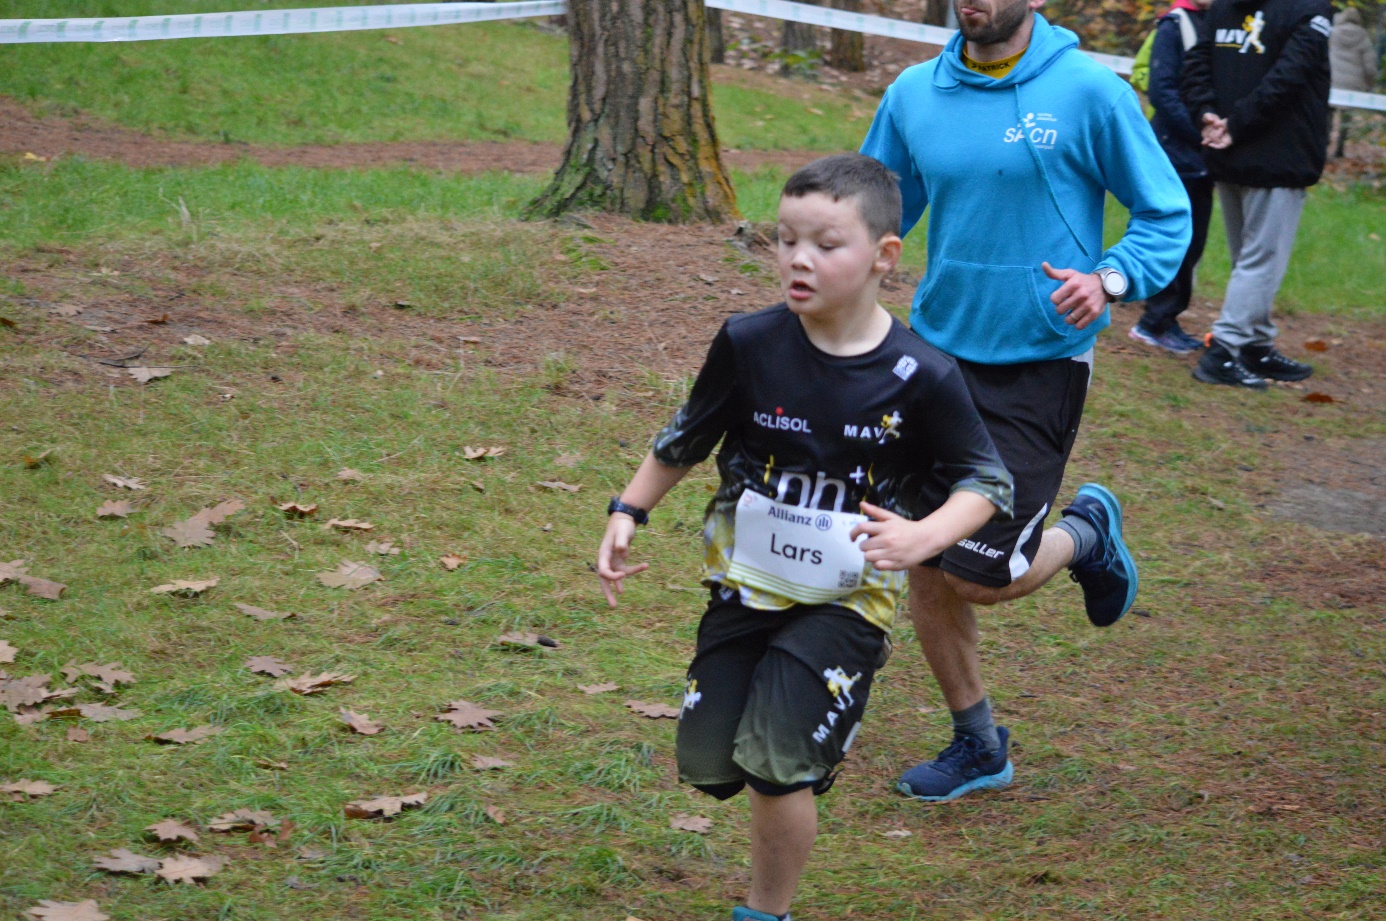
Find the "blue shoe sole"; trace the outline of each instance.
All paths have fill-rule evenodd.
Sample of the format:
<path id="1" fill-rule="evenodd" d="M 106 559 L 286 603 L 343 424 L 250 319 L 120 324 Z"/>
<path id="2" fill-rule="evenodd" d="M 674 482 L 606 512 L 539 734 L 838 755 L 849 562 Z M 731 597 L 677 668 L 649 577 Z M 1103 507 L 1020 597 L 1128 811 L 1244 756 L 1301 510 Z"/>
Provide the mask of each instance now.
<path id="1" fill-rule="evenodd" d="M 999 789 L 1009 785 L 1013 778 L 1014 772 L 1012 763 L 1008 760 L 1003 770 L 995 774 L 982 776 L 961 785 L 944 795 L 928 796 L 915 794 L 909 786 L 902 781 L 897 784 L 897 791 L 908 798 L 928 802 L 943 802 L 955 800 L 970 792 L 985 789 Z"/>
<path id="2" fill-rule="evenodd" d="M 1098 626 L 1109 626 L 1119 621 L 1131 608 L 1137 595 L 1139 583 L 1138 571 L 1133 558 L 1122 537 L 1122 509 L 1119 501 L 1107 488 L 1095 483 L 1085 483 L 1078 490 L 1078 495 L 1086 495 L 1100 502 L 1107 511 L 1111 525 L 1110 536 L 1114 543 L 1118 555 L 1130 577 L 1126 596 L 1121 611 L 1115 619 L 1106 624 L 1094 624 Z"/>

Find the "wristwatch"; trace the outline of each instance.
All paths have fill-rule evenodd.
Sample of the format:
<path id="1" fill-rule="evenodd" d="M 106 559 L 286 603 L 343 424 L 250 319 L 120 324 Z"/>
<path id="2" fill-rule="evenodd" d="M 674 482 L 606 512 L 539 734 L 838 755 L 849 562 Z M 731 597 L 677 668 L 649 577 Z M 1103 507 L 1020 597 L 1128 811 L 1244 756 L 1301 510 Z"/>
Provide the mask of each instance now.
<path id="1" fill-rule="evenodd" d="M 608 506 L 608 516 L 617 512 L 631 516 L 637 525 L 647 525 L 649 518 L 648 511 L 622 502 L 618 496 L 613 496 Z"/>
<path id="2" fill-rule="evenodd" d="M 1093 272 L 1100 278 L 1106 298 L 1109 303 L 1119 300 L 1128 291 L 1128 282 L 1125 276 L 1117 269 L 1103 266 Z"/>

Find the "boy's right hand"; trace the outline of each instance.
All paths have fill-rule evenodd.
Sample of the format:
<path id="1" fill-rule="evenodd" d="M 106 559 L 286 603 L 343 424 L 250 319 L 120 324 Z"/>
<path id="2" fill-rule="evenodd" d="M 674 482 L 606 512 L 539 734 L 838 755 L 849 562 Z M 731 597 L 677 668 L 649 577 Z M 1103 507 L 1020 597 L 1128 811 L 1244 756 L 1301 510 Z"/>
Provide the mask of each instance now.
<path id="1" fill-rule="evenodd" d="M 626 565 L 632 539 L 636 530 L 636 522 L 629 516 L 618 512 L 610 515 L 605 534 L 599 549 L 597 563 L 597 573 L 602 582 L 602 588 L 609 605 L 613 608 L 617 606 L 617 598 L 624 590 L 623 581 L 625 577 L 645 571 L 649 565 L 645 563 Z"/>

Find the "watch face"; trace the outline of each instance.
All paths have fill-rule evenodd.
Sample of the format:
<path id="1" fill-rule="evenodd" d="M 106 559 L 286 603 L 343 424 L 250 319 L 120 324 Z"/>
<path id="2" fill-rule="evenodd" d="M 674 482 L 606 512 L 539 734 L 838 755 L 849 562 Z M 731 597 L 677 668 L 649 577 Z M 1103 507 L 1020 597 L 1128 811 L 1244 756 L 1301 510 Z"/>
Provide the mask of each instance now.
<path id="1" fill-rule="evenodd" d="M 1109 271 L 1103 273 L 1101 277 L 1104 290 L 1110 295 L 1114 297 L 1118 297 L 1125 293 L 1127 286 L 1126 278 L 1120 273 L 1116 271 Z"/>

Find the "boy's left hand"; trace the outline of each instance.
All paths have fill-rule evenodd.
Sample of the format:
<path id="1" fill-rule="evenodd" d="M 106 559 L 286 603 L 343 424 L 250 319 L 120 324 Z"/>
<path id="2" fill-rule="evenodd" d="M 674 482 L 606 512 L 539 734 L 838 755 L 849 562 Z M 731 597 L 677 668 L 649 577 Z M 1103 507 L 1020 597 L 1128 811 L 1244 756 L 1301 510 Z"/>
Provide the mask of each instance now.
<path id="1" fill-rule="evenodd" d="M 627 565 L 627 559 L 637 524 L 630 516 L 618 513 L 609 516 L 606 531 L 598 552 L 597 570 L 605 597 L 612 609 L 617 606 L 617 598 L 624 590 L 623 581 L 625 577 L 645 571 L 648 567 L 647 563 Z"/>
<path id="2" fill-rule="evenodd" d="M 860 503 L 861 511 L 872 519 L 857 525 L 850 534 L 853 541 L 863 534 L 869 538 L 860 545 L 866 560 L 879 570 L 903 570 L 917 565 L 947 549 L 924 522 L 916 522 L 864 501 Z"/>

